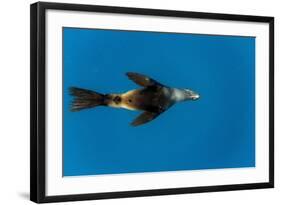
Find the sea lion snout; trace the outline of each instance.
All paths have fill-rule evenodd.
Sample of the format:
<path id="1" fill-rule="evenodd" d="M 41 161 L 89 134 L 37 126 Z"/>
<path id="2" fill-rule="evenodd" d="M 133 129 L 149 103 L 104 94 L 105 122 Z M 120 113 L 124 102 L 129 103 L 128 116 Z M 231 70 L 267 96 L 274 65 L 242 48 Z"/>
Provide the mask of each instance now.
<path id="1" fill-rule="evenodd" d="M 187 99 L 189 99 L 196 100 L 200 98 L 200 95 L 197 93 L 191 90 L 187 89 L 185 89 L 185 94 Z"/>
<path id="2" fill-rule="evenodd" d="M 198 94 L 194 94 L 191 98 L 193 99 L 191 100 L 196 100 L 200 98 L 200 95 Z"/>

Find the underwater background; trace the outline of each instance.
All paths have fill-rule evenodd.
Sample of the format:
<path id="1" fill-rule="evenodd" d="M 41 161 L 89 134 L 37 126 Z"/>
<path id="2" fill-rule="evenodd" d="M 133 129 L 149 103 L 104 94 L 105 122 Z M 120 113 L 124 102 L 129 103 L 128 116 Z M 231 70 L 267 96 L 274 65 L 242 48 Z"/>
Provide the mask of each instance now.
<path id="1" fill-rule="evenodd" d="M 63 176 L 69 176 L 167 171 L 251 167 L 255 167 L 255 37 L 250 37 L 168 33 L 70 28 L 63 28 Z M 147 75 L 167 86 L 181 88 L 188 88 L 200 94 L 199 100 L 178 103 L 149 123 L 136 127 L 129 126 L 131 122 L 138 116 L 140 112 L 106 107 L 97 107 L 93 109 L 86 109 L 79 112 L 70 112 L 70 105 L 73 97 L 69 95 L 69 87 L 74 86 L 92 90 L 102 93 L 120 93 L 140 87 L 128 79 L 125 73 L 130 71 Z"/>

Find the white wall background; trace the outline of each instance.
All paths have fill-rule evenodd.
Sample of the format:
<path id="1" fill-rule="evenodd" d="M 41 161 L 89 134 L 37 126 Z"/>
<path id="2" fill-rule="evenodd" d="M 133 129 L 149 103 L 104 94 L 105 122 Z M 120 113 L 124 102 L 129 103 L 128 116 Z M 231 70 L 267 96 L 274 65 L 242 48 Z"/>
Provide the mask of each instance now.
<path id="1" fill-rule="evenodd" d="M 2 1 L 0 7 L 0 120 L 0 204 L 33 204 L 29 200 L 29 4 L 35 1 L 11 0 L 9 1 Z M 280 204 L 281 196 L 281 180 L 280 176 L 281 168 L 280 158 L 281 150 L 281 141 L 279 137 L 281 134 L 281 113 L 280 107 L 281 101 L 281 93 L 279 90 L 281 83 L 280 58 L 278 58 L 281 49 L 280 44 L 281 26 L 280 22 L 281 16 L 281 5 L 278 0 L 228 0 L 174 0 L 170 1 L 158 0 L 120 0 L 116 1 L 112 0 L 86 0 L 82 1 L 74 0 L 60 0 L 60 2 L 94 4 L 120 6 L 153 8 L 194 11 L 226 13 L 257 15 L 266 15 L 275 17 L 275 83 L 275 124 L 276 128 L 275 133 L 275 141 L 276 189 L 270 189 L 210 193 L 164 196 L 135 198 L 102 200 L 98 201 L 70 202 L 66 204 L 96 204 L 105 205 L 118 204 L 122 205 L 131 204 L 139 205 L 146 204 L 217 204 L 215 205 L 224 204 L 232 205 L 241 204 Z"/>

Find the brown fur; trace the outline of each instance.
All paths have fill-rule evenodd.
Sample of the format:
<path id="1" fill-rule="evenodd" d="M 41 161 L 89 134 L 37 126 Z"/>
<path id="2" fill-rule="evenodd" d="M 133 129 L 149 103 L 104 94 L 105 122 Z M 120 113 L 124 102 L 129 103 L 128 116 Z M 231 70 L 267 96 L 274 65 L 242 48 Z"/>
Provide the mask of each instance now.
<path id="1" fill-rule="evenodd" d="M 123 108 L 131 110 L 147 111 L 152 112 L 160 112 L 164 110 L 167 106 L 167 101 L 166 97 L 162 91 L 161 88 L 145 88 L 143 89 L 132 90 L 122 94 L 111 94 L 107 95 L 108 99 L 106 102 L 107 105 L 112 107 L 119 108 Z"/>

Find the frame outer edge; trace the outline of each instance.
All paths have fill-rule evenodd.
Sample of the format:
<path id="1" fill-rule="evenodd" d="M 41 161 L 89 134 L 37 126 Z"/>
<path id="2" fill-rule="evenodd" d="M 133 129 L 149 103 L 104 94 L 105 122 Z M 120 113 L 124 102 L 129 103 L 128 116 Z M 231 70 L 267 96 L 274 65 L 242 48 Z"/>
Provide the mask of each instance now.
<path id="1" fill-rule="evenodd" d="M 45 182 L 45 10 L 44 3 L 38 2 L 30 5 L 30 200 L 37 203 L 41 203 L 45 201 L 46 197 L 45 190 L 46 183 Z"/>
<path id="2" fill-rule="evenodd" d="M 274 188 L 274 172 L 275 174 L 274 167 L 274 17 L 272 17 L 269 22 L 269 183 L 272 188 Z"/>
<path id="3" fill-rule="evenodd" d="M 38 4 L 31 4 L 30 7 L 30 200 L 36 202 L 38 201 L 38 184 L 37 155 L 37 46 L 38 48 L 37 37 L 38 12 Z"/>
<path id="4" fill-rule="evenodd" d="M 209 13 L 152 9 L 104 6 L 76 4 L 55 3 L 45 2 L 38 2 L 30 5 L 30 200 L 37 203 L 56 202 L 69 201 L 107 199 L 113 198 L 136 197 L 163 195 L 195 193 L 252 189 L 269 188 L 274 188 L 274 17 L 262 16 L 255 16 L 228 14 Z M 214 186 L 181 188 L 150 190 L 143 190 L 123 192 L 114 192 L 100 193 L 53 196 L 46 196 L 46 143 L 46 109 L 45 104 L 46 94 L 45 90 L 46 86 L 45 74 L 46 70 L 45 65 L 45 41 L 46 9 L 55 9 L 79 11 L 91 11 L 111 13 L 120 13 L 165 16 L 170 16 L 194 18 L 207 19 L 234 20 L 239 21 L 262 22 L 269 23 L 269 70 L 270 74 L 269 79 L 269 154 L 269 182 L 250 184 L 245 184 Z"/>

